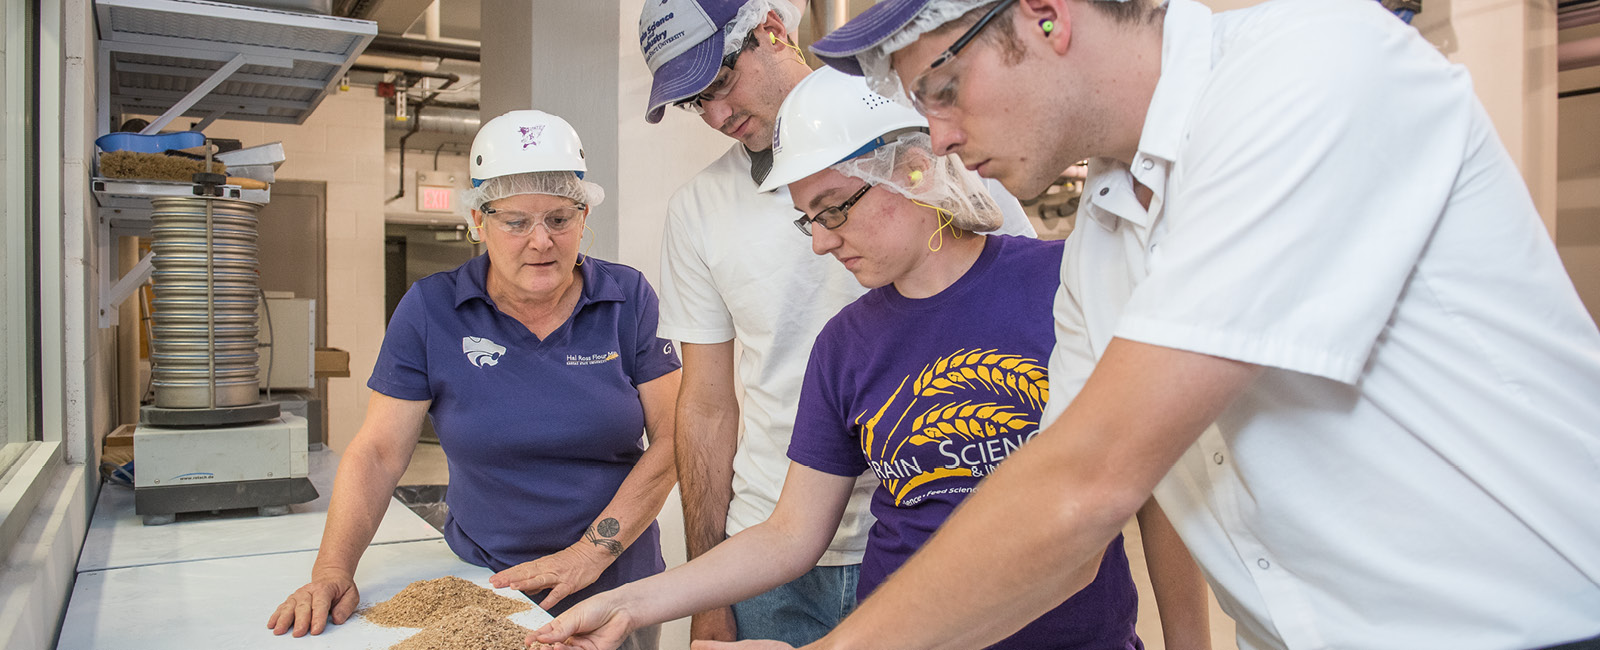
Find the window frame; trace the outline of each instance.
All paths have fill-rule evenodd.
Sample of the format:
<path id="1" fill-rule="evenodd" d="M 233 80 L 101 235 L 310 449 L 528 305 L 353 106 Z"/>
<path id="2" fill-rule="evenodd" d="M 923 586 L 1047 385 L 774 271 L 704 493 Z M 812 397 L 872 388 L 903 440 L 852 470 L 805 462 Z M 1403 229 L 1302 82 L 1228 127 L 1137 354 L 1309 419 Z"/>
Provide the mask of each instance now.
<path id="1" fill-rule="evenodd" d="M 61 215 L 61 133 L 62 3 L 58 0 L 0 0 L 5 3 L 4 37 L 5 95 L 0 125 L 3 129 L 5 196 L 0 201 L 0 233 L 5 277 L 0 283 L 0 304 L 8 321 L 0 345 L 4 345 L 7 362 L 0 372 L 0 391 L 5 397 L 3 419 L 7 431 L 25 430 L 21 444 L 16 460 L 0 470 L 0 561 L 10 556 L 16 541 L 37 510 L 52 480 L 66 464 L 62 437 L 63 317 L 60 273 L 44 273 L 43 269 L 62 268 L 61 219 L 42 219 L 41 215 Z"/>

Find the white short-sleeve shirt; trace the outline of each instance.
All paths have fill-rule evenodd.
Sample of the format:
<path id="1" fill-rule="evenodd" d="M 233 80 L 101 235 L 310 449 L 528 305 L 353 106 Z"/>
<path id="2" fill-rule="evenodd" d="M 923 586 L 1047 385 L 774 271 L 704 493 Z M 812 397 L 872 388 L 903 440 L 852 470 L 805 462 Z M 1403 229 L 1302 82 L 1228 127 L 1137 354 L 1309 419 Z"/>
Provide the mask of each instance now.
<path id="1" fill-rule="evenodd" d="M 1600 634 L 1600 334 L 1581 304 L 1518 174 L 1460 66 L 1450 64 L 1413 30 L 1372 2 L 1361 0 L 1280 0 L 1215 15 L 1193 0 L 1171 0 L 1164 23 L 1162 71 L 1132 164 L 1092 160 L 1078 224 L 1064 253 L 1047 423 L 1061 414 L 1113 337 L 1250 362 L 1268 369 L 1180 460 L 1154 493 L 1235 620 L 1242 648 L 1534 648 Z M 1154 192 L 1147 210 L 1134 196 L 1134 180 Z"/>
<path id="2" fill-rule="evenodd" d="M 803 378 L 814 340 L 829 319 L 865 292 L 852 275 L 832 257 L 813 254 L 810 240 L 791 223 L 799 215 L 786 188 L 761 194 L 751 176 L 749 154 L 737 144 L 680 188 L 670 201 L 663 239 L 659 336 L 684 343 L 713 344 L 737 339 L 741 347 L 738 370 L 742 388 L 740 444 L 734 459 L 733 497 L 725 526 L 729 536 L 768 519 L 774 508 L 790 463 L 787 454 Z M 820 565 L 859 564 L 873 519 L 867 507 L 878 480 L 869 472 L 858 481 L 841 524 Z M 998 234 L 1035 235 L 1019 203 L 995 183 L 987 184 L 1006 218 Z"/>

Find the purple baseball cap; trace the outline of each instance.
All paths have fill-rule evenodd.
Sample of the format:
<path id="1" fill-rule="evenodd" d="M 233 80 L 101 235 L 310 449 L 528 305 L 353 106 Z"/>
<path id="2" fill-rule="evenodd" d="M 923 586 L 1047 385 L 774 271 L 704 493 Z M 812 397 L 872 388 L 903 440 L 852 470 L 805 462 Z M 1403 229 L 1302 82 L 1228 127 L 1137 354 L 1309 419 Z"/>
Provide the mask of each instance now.
<path id="1" fill-rule="evenodd" d="M 647 106 L 646 121 L 653 124 L 661 121 L 665 105 L 699 94 L 715 79 L 721 66 L 725 39 L 724 29 L 737 15 L 746 0 L 647 0 L 639 21 L 639 43 L 646 62 L 653 75 L 650 97 Z"/>
<path id="2" fill-rule="evenodd" d="M 856 56 L 875 47 L 907 25 L 930 0 L 884 0 L 869 8 L 854 18 L 811 45 L 809 49 L 829 66 L 852 75 L 861 77 L 864 73 Z"/>

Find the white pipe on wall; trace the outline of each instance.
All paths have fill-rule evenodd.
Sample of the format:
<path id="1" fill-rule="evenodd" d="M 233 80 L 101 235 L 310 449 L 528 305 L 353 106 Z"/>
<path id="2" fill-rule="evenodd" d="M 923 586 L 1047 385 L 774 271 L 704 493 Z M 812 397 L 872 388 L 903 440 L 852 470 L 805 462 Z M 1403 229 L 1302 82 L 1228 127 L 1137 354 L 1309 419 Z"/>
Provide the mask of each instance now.
<path id="1" fill-rule="evenodd" d="M 850 19 L 849 10 L 849 4 L 847 0 L 825 0 L 825 10 L 824 23 L 826 28 L 826 32 L 831 32 L 846 23 Z"/>

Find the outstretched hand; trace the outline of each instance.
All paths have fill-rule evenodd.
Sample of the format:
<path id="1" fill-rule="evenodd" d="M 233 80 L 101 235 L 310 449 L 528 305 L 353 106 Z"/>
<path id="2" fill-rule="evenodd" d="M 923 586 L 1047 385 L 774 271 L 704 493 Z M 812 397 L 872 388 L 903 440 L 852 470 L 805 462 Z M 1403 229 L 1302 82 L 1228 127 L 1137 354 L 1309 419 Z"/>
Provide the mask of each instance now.
<path id="1" fill-rule="evenodd" d="M 550 647 L 559 650 L 615 650 L 624 642 L 634 627 L 627 612 L 606 602 L 606 594 L 602 594 L 577 604 L 547 624 L 535 630 L 526 637 L 525 642 L 532 647 Z"/>
<path id="2" fill-rule="evenodd" d="M 586 542 L 579 543 L 547 556 L 517 565 L 495 574 L 490 579 L 491 585 L 497 588 L 508 587 L 530 593 L 548 590 L 547 594 L 540 604 L 541 609 L 549 610 L 567 596 L 592 584 L 610 564 L 611 556 L 605 554 Z"/>

